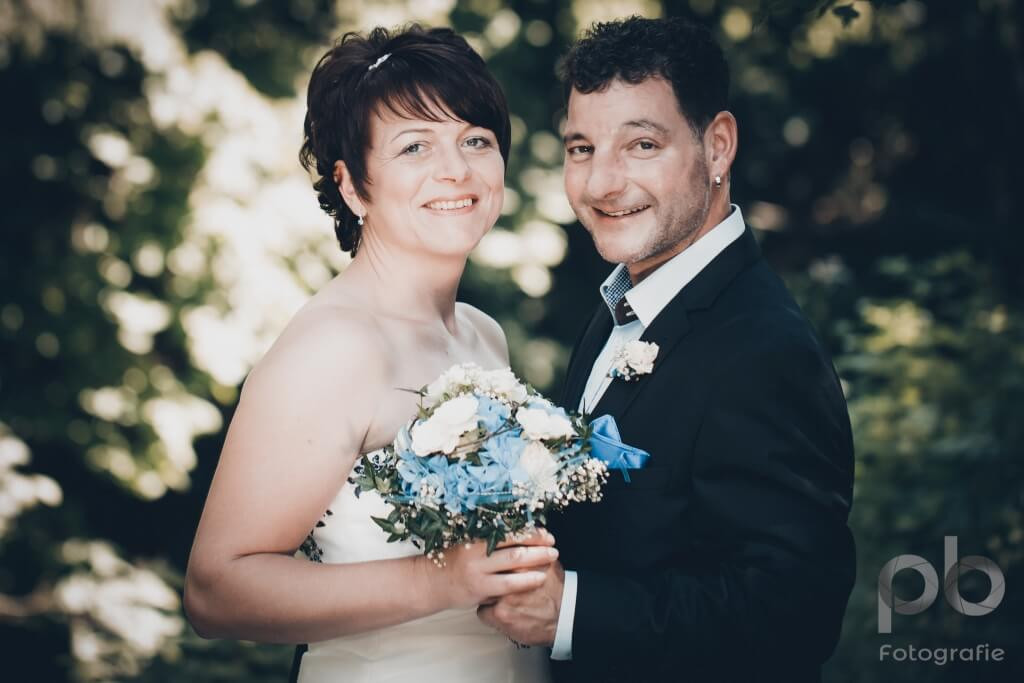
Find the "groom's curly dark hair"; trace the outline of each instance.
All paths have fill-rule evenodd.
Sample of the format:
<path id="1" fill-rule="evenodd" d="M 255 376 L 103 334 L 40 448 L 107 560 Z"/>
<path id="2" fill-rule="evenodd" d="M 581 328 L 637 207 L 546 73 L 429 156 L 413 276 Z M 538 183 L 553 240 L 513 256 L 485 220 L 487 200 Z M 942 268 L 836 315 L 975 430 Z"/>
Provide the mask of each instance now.
<path id="1" fill-rule="evenodd" d="M 564 85 L 566 101 L 573 90 L 586 94 L 603 90 L 616 79 L 635 85 L 653 77 L 663 78 L 671 84 L 681 111 L 699 139 L 717 113 L 726 109 L 729 86 L 729 69 L 722 50 L 707 27 L 679 17 L 652 19 L 632 16 L 625 19 L 593 24 L 562 60 L 558 71 Z"/>

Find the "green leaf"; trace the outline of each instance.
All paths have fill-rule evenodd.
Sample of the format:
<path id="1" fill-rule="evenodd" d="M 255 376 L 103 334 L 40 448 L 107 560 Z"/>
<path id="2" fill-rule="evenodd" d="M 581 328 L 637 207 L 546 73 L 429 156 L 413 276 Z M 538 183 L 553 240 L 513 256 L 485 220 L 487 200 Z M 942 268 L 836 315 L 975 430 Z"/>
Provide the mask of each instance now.
<path id="1" fill-rule="evenodd" d="M 488 537 L 487 542 L 486 554 L 491 555 L 499 543 L 504 540 L 505 536 L 504 532 L 496 527 Z"/>
<path id="2" fill-rule="evenodd" d="M 422 516 L 439 525 L 444 525 L 444 519 L 438 511 L 427 507 L 422 507 L 421 512 Z"/>
<path id="3" fill-rule="evenodd" d="M 440 533 L 432 534 L 424 536 L 425 550 L 427 552 L 434 550 L 440 550 L 443 546 L 443 544 Z"/>

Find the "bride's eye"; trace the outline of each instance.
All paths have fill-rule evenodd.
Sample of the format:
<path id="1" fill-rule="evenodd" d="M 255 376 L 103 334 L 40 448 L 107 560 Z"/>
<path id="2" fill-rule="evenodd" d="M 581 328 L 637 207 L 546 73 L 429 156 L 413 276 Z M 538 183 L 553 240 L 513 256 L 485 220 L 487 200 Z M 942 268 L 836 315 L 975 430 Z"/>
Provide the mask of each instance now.
<path id="1" fill-rule="evenodd" d="M 487 138 L 482 136 L 475 136 L 466 140 L 465 144 L 473 148 L 480 149 L 486 148 L 492 145 L 491 141 Z"/>
<path id="2" fill-rule="evenodd" d="M 401 153 L 404 154 L 416 154 L 422 151 L 424 144 L 416 142 L 406 146 Z"/>

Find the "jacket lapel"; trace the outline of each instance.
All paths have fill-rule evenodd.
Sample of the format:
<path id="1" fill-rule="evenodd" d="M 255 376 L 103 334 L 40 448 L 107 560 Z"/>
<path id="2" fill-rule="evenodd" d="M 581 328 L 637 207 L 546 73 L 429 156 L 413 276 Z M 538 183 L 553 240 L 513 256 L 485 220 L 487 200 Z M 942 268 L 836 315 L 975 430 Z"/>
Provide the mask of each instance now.
<path id="1" fill-rule="evenodd" d="M 743 234 L 727 247 L 675 296 L 655 318 L 641 336 L 641 340 L 655 343 L 659 347 L 652 374 L 639 376 L 635 381 L 612 380 L 601 399 L 594 408 L 593 415 L 609 414 L 617 418 L 621 418 L 652 376 L 676 348 L 681 340 L 691 332 L 693 327 L 689 314 L 694 311 L 710 308 L 720 293 L 740 274 L 760 258 L 760 250 L 752 232 L 748 226 Z"/>
<path id="2" fill-rule="evenodd" d="M 568 370 L 562 404 L 567 410 L 573 411 L 577 410 L 593 365 L 612 331 L 612 319 L 607 307 L 602 300 L 594 315 L 591 319 L 577 349 L 573 355 Z"/>

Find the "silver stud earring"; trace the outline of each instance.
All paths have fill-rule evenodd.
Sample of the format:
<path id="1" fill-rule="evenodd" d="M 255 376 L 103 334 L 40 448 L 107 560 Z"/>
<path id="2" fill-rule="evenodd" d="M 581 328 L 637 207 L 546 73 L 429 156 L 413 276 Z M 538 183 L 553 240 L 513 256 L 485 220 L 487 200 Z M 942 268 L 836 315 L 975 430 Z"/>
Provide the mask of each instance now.
<path id="1" fill-rule="evenodd" d="M 716 188 L 720 188 L 722 185 L 722 179 L 720 175 L 715 175 L 714 180 L 714 184 Z"/>
<path id="2" fill-rule="evenodd" d="M 364 224 L 364 219 L 362 215 L 358 216 L 357 224 L 360 226 L 363 226 Z"/>

